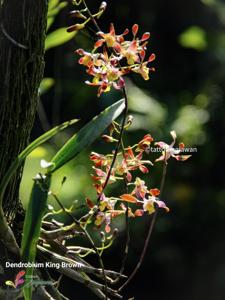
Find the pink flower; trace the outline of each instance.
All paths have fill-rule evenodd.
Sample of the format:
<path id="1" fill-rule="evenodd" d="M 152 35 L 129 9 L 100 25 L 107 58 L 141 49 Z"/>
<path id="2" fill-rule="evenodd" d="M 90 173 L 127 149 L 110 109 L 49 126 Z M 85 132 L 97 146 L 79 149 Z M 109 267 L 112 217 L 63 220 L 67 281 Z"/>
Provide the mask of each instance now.
<path id="1" fill-rule="evenodd" d="M 155 212 L 155 205 L 156 205 L 160 208 L 164 208 L 168 213 L 169 209 L 164 202 L 160 200 L 157 196 L 159 196 L 160 192 L 157 188 L 148 190 L 147 186 L 146 186 L 144 181 L 137 177 L 135 181 L 135 187 L 131 194 L 124 194 L 120 196 L 121 199 L 126 202 L 132 203 L 138 205 L 142 205 L 142 207 L 144 208 L 135 210 L 133 216 L 138 216 L 136 217 L 142 216 L 146 211 L 149 215 Z"/>
<path id="2" fill-rule="evenodd" d="M 159 161 L 167 161 L 170 157 L 174 157 L 176 160 L 183 161 L 187 160 L 192 155 L 179 155 L 180 151 L 181 153 L 181 148 L 179 149 L 177 149 L 173 148 L 174 145 L 176 141 L 176 133 L 175 131 L 171 131 L 170 133 L 173 139 L 172 143 L 169 145 L 161 141 L 160 142 L 156 142 L 155 145 L 156 145 L 163 149 L 163 153 L 159 158 L 155 160 L 156 162 Z M 182 144 L 182 148 L 184 145 L 182 142 Z"/>
<path id="3" fill-rule="evenodd" d="M 100 202 L 99 207 L 100 211 L 104 211 L 105 209 L 112 210 L 113 210 L 116 203 L 116 200 L 111 200 L 110 198 L 106 197 L 104 193 L 102 193 L 100 200 Z"/>
<path id="4" fill-rule="evenodd" d="M 169 209 L 164 202 L 158 199 L 157 197 L 160 193 L 161 192 L 157 189 L 150 189 L 149 193 L 150 193 L 151 196 L 147 196 L 149 197 L 144 199 L 143 207 L 144 211 L 146 211 L 150 214 L 154 213 L 155 211 L 155 206 L 153 205 L 157 204 L 159 208 L 164 208 L 168 213 Z"/>
<path id="5" fill-rule="evenodd" d="M 106 171 L 104 171 L 98 168 L 94 167 L 93 168 L 95 171 L 96 175 L 92 175 L 93 180 L 98 181 L 102 184 L 104 184 L 105 181 L 107 176 L 107 172 L 109 171 L 109 167 L 106 168 Z M 109 181 L 109 184 L 115 182 L 116 180 L 114 176 L 114 170 L 112 170 Z"/>
<path id="6" fill-rule="evenodd" d="M 146 194 L 148 193 L 148 189 L 146 185 L 145 186 L 145 181 L 142 180 L 138 177 L 136 177 L 135 183 L 135 187 L 131 194 L 136 196 L 138 199 L 142 199 L 142 200 L 144 199 Z"/>

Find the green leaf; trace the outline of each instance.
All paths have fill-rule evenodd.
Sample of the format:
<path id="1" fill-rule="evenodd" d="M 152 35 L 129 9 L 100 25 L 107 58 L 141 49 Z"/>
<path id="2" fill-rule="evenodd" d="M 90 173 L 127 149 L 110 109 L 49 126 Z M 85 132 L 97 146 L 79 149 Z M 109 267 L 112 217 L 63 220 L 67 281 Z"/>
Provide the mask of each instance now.
<path id="1" fill-rule="evenodd" d="M 48 11 L 50 11 L 56 7 L 59 3 L 59 0 L 49 0 L 48 5 Z"/>
<path id="2" fill-rule="evenodd" d="M 52 161 L 54 165 L 48 169 L 51 172 L 53 172 L 75 157 L 77 155 L 84 149 L 95 141 L 104 131 L 112 122 L 115 119 L 121 114 L 125 107 L 124 98 L 107 108 L 83 127 L 80 131 L 76 134 L 57 152 Z"/>
<path id="3" fill-rule="evenodd" d="M 47 26 L 46 31 L 47 33 L 49 29 L 53 23 L 55 19 L 55 16 L 49 16 L 47 19 Z"/>
<path id="4" fill-rule="evenodd" d="M 40 85 L 39 89 L 40 95 L 42 95 L 48 91 L 54 84 L 54 80 L 53 78 L 45 77 L 47 78 L 43 78 Z"/>
<path id="5" fill-rule="evenodd" d="M 42 135 L 34 141 L 26 148 L 21 152 L 17 158 L 13 161 L 8 170 L 2 179 L 0 185 L 0 206 L 1 208 L 3 196 L 8 183 L 18 168 L 24 161 L 27 156 L 35 149 L 43 143 L 50 139 L 51 138 L 55 135 L 69 126 L 79 121 L 75 119 L 70 121 L 69 121 L 55 127 Z"/>
<path id="6" fill-rule="evenodd" d="M 23 234 L 21 246 L 21 253 L 22 259 L 24 263 L 28 263 L 28 262 L 32 264 L 35 260 L 37 249 L 37 244 L 40 234 L 41 224 L 42 220 L 46 207 L 49 189 L 50 187 L 50 181 L 51 183 L 50 177 L 44 177 L 36 178 L 33 186 L 30 199 L 26 213 L 23 229 Z M 28 267 L 26 270 L 26 284 L 23 289 L 25 300 L 32 300 L 32 284 L 28 283 L 32 281 L 33 267 Z"/>
<path id="7" fill-rule="evenodd" d="M 48 9 L 47 24 L 47 31 L 48 31 L 50 27 L 53 23 L 57 14 L 66 6 L 69 4 L 65 1 L 63 2 L 59 2 L 59 0 L 50 0 L 48 5 Z"/>
<path id="8" fill-rule="evenodd" d="M 60 4 L 57 0 L 58 4 L 57 4 L 55 0 L 55 5 L 50 8 L 50 6 L 48 12 L 48 17 L 51 16 L 49 17 L 54 16 L 56 16 L 60 11 L 61 10 L 68 5 L 68 2 L 64 1 L 65 2 L 60 2 Z"/>
<path id="9" fill-rule="evenodd" d="M 45 41 L 45 49 L 46 51 L 50 49 L 51 48 L 61 45 L 67 42 L 73 38 L 76 34 L 77 33 L 76 31 L 69 33 L 66 31 L 67 27 L 63 27 L 63 28 L 58 29 L 48 34 Z"/>

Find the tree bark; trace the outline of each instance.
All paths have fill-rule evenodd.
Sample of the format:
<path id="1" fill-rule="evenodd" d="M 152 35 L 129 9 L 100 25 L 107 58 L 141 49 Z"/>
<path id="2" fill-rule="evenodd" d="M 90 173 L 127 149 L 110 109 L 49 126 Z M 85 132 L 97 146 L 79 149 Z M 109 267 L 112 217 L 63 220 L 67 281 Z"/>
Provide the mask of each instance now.
<path id="1" fill-rule="evenodd" d="M 47 0 L 5 0 L 1 6 L 0 11 L 1 20 L 0 37 L 0 134 L 0 180 L 14 158 L 24 149 L 28 142 L 34 119 L 37 107 L 38 95 L 38 88 L 43 75 L 44 65 L 44 44 L 46 23 L 47 5 Z M 5 195 L 3 207 L 8 220 L 13 219 L 19 203 L 18 196 L 19 186 L 21 175 L 20 169 L 9 185 Z"/>
<path id="2" fill-rule="evenodd" d="M 47 14 L 47 0 L 0 0 L 0 181 L 11 163 L 26 146 L 28 143 L 36 112 L 38 99 L 38 88 L 43 75 L 44 67 L 44 45 Z M 18 210 L 19 202 L 19 187 L 22 171 L 22 167 L 11 181 L 5 193 L 3 203 L 3 209 L 9 223 L 12 223 Z M 4 266 L 6 261 L 10 259 L 15 260 L 4 247 L 4 240 L 0 240 L 0 286 L 4 286 L 5 280 L 13 279 L 14 275 L 11 268 L 5 269 Z"/>

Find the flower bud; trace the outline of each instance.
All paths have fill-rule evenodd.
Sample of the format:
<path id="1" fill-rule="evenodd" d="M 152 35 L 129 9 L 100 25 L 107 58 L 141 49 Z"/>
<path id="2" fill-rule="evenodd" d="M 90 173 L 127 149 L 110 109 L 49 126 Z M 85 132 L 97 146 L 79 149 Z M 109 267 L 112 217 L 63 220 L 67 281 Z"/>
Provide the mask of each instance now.
<path id="1" fill-rule="evenodd" d="M 100 6 L 99 9 L 99 11 L 105 11 L 106 7 L 107 7 L 107 3 L 104 1 L 103 1 Z"/>
<path id="2" fill-rule="evenodd" d="M 106 232 L 102 231 L 101 230 L 100 235 L 102 242 L 105 242 L 105 233 Z"/>
<path id="3" fill-rule="evenodd" d="M 129 115 L 127 121 L 128 124 L 132 124 L 134 117 L 131 115 Z"/>
<path id="4" fill-rule="evenodd" d="M 119 231 L 118 228 L 115 228 L 113 231 L 113 238 L 116 238 L 118 234 Z"/>
<path id="5" fill-rule="evenodd" d="M 112 135 L 115 129 L 115 125 L 113 123 L 109 126 L 109 130 L 110 136 Z"/>
<path id="6" fill-rule="evenodd" d="M 112 137 L 113 136 L 103 135 L 102 138 L 104 141 L 109 143 L 113 142 L 117 142 L 118 140 Z"/>
<path id="7" fill-rule="evenodd" d="M 79 18 L 87 20 L 85 19 L 87 19 L 85 15 L 84 15 L 78 10 L 74 10 L 70 12 L 69 15 L 70 17 L 75 18 Z"/>
<path id="8" fill-rule="evenodd" d="M 96 17 L 99 19 L 101 17 L 105 10 L 107 6 L 107 3 L 104 1 L 103 1 L 100 6 L 99 9 L 99 11 Z"/>
<path id="9" fill-rule="evenodd" d="M 85 26 L 85 24 L 84 23 L 80 24 L 79 23 L 74 25 L 73 25 L 67 28 L 67 32 L 71 32 L 80 30 L 84 28 Z"/>

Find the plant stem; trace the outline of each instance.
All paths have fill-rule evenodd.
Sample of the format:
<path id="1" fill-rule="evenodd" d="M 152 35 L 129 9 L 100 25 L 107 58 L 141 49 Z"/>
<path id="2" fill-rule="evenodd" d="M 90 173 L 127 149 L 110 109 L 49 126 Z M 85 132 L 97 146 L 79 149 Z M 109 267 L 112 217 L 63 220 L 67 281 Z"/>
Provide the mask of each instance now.
<path id="1" fill-rule="evenodd" d="M 124 128 L 128 111 L 128 100 L 126 91 L 125 87 L 123 87 L 123 91 L 125 102 L 125 107 L 123 115 L 123 117 L 120 130 L 118 141 L 115 148 L 112 161 L 110 167 L 110 168 L 107 174 L 106 179 L 102 187 L 102 191 L 98 197 L 97 201 L 98 203 L 109 181 L 111 174 L 113 168 L 116 160 L 119 149 L 121 145 L 123 133 L 124 132 Z"/>
<path id="2" fill-rule="evenodd" d="M 129 215 L 128 217 L 129 210 L 129 206 L 127 202 L 125 204 L 126 208 L 125 219 L 126 226 L 125 224 L 126 236 L 126 241 L 125 245 L 123 258 L 119 273 L 120 273 L 120 276 L 115 279 L 112 283 L 115 284 L 120 280 L 125 268 L 125 266 L 127 259 L 129 250 L 130 238 L 129 221 Z M 124 174 L 124 180 L 125 190 L 128 195 L 128 185 L 126 176 Z M 122 147 L 123 151 L 123 155 L 125 152 L 125 148 L 122 140 L 121 142 Z"/>
<path id="3" fill-rule="evenodd" d="M 141 266 L 144 260 L 148 246 L 149 246 L 149 242 L 152 235 L 153 230 L 156 220 L 158 212 L 158 208 L 156 206 L 156 208 L 151 221 L 150 222 L 148 231 L 144 246 L 139 260 L 136 266 L 133 271 L 129 277 L 125 282 L 118 290 L 119 292 L 127 286 L 134 277 Z M 166 160 L 164 160 L 163 171 L 160 187 L 161 196 L 164 187 L 166 174 L 167 170 L 167 164 Z"/>
<path id="4" fill-rule="evenodd" d="M 91 19 L 91 20 L 95 26 L 98 32 L 101 31 L 101 30 L 96 20 L 95 19 L 95 18 L 92 14 L 87 5 L 85 0 L 83 0 L 83 5 L 84 3 L 85 8 L 87 11 L 87 12 L 89 15 Z"/>

